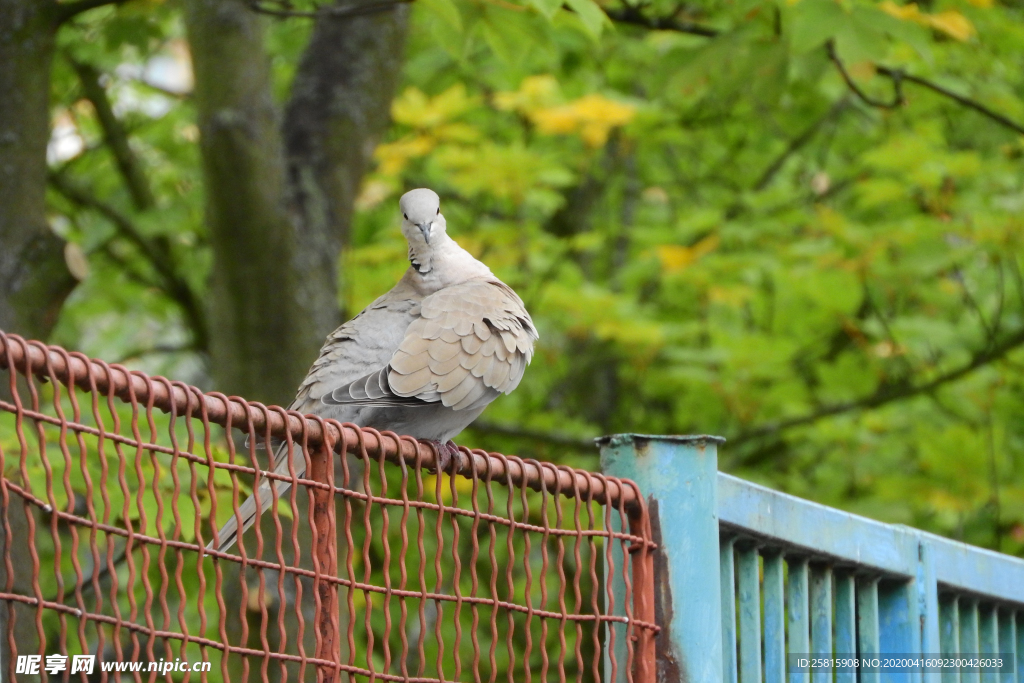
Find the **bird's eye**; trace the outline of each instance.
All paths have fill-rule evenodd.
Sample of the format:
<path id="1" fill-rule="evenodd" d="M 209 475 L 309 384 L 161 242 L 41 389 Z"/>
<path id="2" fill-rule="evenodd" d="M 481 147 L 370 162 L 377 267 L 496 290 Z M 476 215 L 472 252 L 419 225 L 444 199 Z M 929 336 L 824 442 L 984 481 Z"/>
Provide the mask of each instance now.
<path id="1" fill-rule="evenodd" d="M 436 214 L 437 215 L 439 215 L 440 211 L 440 210 L 438 207 Z"/>
<path id="2" fill-rule="evenodd" d="M 405 219 L 405 220 L 409 220 L 408 217 L 408 215 L 404 213 L 403 215 Z"/>

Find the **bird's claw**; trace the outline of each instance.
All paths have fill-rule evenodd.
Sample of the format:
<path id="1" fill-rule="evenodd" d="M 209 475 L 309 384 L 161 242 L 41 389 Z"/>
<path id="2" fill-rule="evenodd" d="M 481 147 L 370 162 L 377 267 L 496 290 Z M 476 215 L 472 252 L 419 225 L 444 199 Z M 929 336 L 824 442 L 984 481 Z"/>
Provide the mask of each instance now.
<path id="1" fill-rule="evenodd" d="M 435 469 L 435 473 L 447 472 L 455 458 L 459 455 L 459 447 L 451 439 L 443 443 L 438 440 L 430 440 L 429 442 L 434 446 L 437 454 L 437 460 Z"/>

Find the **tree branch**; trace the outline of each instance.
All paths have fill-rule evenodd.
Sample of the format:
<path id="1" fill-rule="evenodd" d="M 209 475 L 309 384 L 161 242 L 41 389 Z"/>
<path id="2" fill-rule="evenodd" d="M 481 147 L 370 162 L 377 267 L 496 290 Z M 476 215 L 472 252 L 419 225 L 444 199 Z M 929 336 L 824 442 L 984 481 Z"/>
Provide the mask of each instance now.
<path id="1" fill-rule="evenodd" d="M 829 57 L 836 67 L 849 89 L 865 103 L 873 107 L 888 109 L 896 108 L 904 104 L 905 100 L 902 90 L 902 81 L 905 76 L 901 70 L 892 70 L 891 76 L 894 87 L 894 94 L 891 102 L 887 102 L 870 97 L 860 88 L 852 78 L 837 53 L 833 41 L 829 40 L 826 44 L 826 49 Z"/>
<path id="2" fill-rule="evenodd" d="M 153 280 L 149 275 L 141 272 L 114 250 L 111 243 L 117 236 L 116 235 L 90 251 L 90 256 L 93 252 L 101 254 L 111 261 L 115 266 L 119 267 L 127 279 L 145 288 L 161 289 L 161 282 Z"/>
<path id="3" fill-rule="evenodd" d="M 178 275 L 169 254 L 161 253 L 160 249 L 140 233 L 131 220 L 114 207 L 104 202 L 73 182 L 63 175 L 51 172 L 48 178 L 50 185 L 72 203 L 97 212 L 112 223 L 120 235 L 136 247 L 157 273 L 162 290 L 182 308 L 194 336 L 194 343 L 197 349 L 206 350 L 208 346 L 208 330 L 202 305 L 186 281 Z"/>
<path id="4" fill-rule="evenodd" d="M 833 41 L 829 40 L 826 45 L 829 57 L 836 67 L 849 89 L 866 104 L 873 107 L 891 109 L 902 106 L 905 102 L 902 86 L 904 81 L 911 82 L 950 99 L 965 107 L 969 108 L 1018 133 L 1024 135 L 1024 126 L 972 99 L 959 94 L 927 79 L 906 73 L 902 69 L 878 65 L 874 66 L 876 72 L 891 79 L 894 87 L 893 99 L 889 101 L 878 100 L 866 94 L 854 81 L 836 52 Z M 672 17 L 647 17 L 638 7 L 629 6 L 618 10 L 604 9 L 605 13 L 612 21 L 639 26 L 655 30 L 667 30 L 708 37 L 715 37 L 720 34 L 720 30 L 687 21 L 679 21 Z"/>
<path id="5" fill-rule="evenodd" d="M 974 100 L 959 94 L 927 79 L 907 73 L 901 69 L 879 65 L 874 66 L 876 72 L 891 79 L 894 86 L 894 95 L 891 103 L 875 99 L 863 92 L 851 77 L 835 50 L 833 42 L 829 41 L 826 46 L 830 58 L 850 90 L 869 106 L 891 109 L 902 105 L 906 102 L 901 85 L 905 80 L 933 91 L 981 114 L 1007 128 L 1024 135 L 1024 126 Z"/>
<path id="6" fill-rule="evenodd" d="M 638 26 L 654 30 L 665 30 L 707 37 L 715 37 L 719 35 L 720 31 L 716 29 L 688 21 L 675 19 L 675 16 L 659 17 L 647 17 L 638 6 L 627 5 L 621 9 L 616 10 L 603 8 L 607 16 L 613 21 L 620 23 Z"/>
<path id="7" fill-rule="evenodd" d="M 108 5 L 120 5 L 125 4 L 129 0 L 77 0 L 73 2 L 58 3 L 56 11 L 55 21 L 58 26 L 74 18 L 78 15 L 96 8 Z"/>
<path id="8" fill-rule="evenodd" d="M 259 13 L 280 18 L 310 18 L 329 17 L 336 18 L 360 16 L 388 10 L 397 5 L 410 3 L 415 0 L 385 0 L 356 5 L 341 7 L 335 5 L 324 7 L 319 7 L 315 10 L 298 10 L 292 9 L 292 3 L 288 0 L 279 0 L 272 4 L 266 0 L 247 0 L 247 3 L 252 10 Z"/>
<path id="9" fill-rule="evenodd" d="M 84 595 L 92 591 L 94 586 L 94 582 L 101 581 L 110 574 L 110 566 L 117 567 L 127 559 L 126 545 L 119 553 L 109 564 L 105 564 L 99 567 L 94 567 L 92 571 L 87 575 L 83 577 L 81 582 L 76 584 L 74 591 L 65 590 L 63 593 L 64 597 L 73 592 L 80 592 Z M 61 602 L 61 594 L 55 594 L 48 599 L 52 602 Z"/>
<path id="10" fill-rule="evenodd" d="M 824 406 L 808 414 L 767 424 L 742 432 L 729 439 L 734 446 L 762 437 L 772 436 L 789 429 L 810 424 L 825 418 L 853 411 L 880 407 L 895 401 L 934 391 L 944 385 L 958 380 L 978 369 L 1002 358 L 1012 351 L 1024 345 L 1024 327 L 997 343 L 988 345 L 983 349 L 975 352 L 970 361 L 958 368 L 943 374 L 930 381 L 918 384 L 902 383 L 895 385 L 881 385 L 874 393 L 856 400 Z"/>
<path id="11" fill-rule="evenodd" d="M 105 89 L 100 82 L 101 73 L 91 65 L 79 62 L 67 54 L 67 59 L 76 72 L 82 85 L 84 95 L 92 104 L 104 133 L 106 145 L 114 156 L 116 164 L 128 188 L 136 207 L 140 210 L 151 208 L 154 204 L 154 198 L 147 179 L 136 156 L 130 146 L 127 133 L 115 115 Z"/>
<path id="12" fill-rule="evenodd" d="M 198 351 L 192 343 L 179 345 L 167 344 L 159 344 L 154 346 L 133 348 L 121 354 L 121 358 L 117 362 L 123 364 L 142 356 L 154 354 L 172 354 Z"/>
<path id="13" fill-rule="evenodd" d="M 191 91 L 177 91 L 169 89 L 152 82 L 137 77 L 133 82 L 158 94 L 174 99 L 185 101 L 189 100 L 192 96 Z"/>
<path id="14" fill-rule="evenodd" d="M 781 169 L 789 157 L 809 142 L 823 125 L 839 115 L 847 106 L 847 100 L 845 96 L 831 106 L 825 114 L 812 124 L 803 132 L 792 140 L 783 151 L 764 171 L 758 181 L 753 187 L 754 191 L 760 191 L 766 188 L 774 177 Z"/>
<path id="15" fill-rule="evenodd" d="M 978 112 L 996 122 L 1020 134 L 1024 134 L 1024 125 L 1020 124 L 972 99 L 963 96 L 924 78 L 905 73 L 898 69 L 877 65 L 876 72 L 889 77 L 895 82 L 899 79 L 914 83 L 953 100 L 963 106 Z"/>

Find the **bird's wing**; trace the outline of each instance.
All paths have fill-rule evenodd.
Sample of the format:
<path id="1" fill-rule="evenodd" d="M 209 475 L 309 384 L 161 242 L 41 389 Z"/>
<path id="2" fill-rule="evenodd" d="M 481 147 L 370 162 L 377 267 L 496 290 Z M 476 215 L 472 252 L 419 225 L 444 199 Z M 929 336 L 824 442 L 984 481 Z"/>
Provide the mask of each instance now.
<path id="1" fill-rule="evenodd" d="M 341 326 L 330 335 L 300 386 L 295 400 L 290 408 L 306 414 L 323 414 L 321 400 L 338 387 L 347 385 L 386 366 L 399 347 L 410 324 L 419 317 L 422 297 L 403 283 L 400 284 L 365 308 L 362 312 Z"/>
<path id="2" fill-rule="evenodd" d="M 531 358 L 537 333 L 523 303 L 513 290 L 500 281 L 476 279 L 445 288 L 423 299 L 417 317 L 409 324 L 397 349 L 387 364 L 336 388 L 323 396 L 323 402 L 332 405 L 414 406 L 440 403 L 455 410 L 478 408 L 490 402 L 500 393 L 509 393 L 518 385 Z"/>

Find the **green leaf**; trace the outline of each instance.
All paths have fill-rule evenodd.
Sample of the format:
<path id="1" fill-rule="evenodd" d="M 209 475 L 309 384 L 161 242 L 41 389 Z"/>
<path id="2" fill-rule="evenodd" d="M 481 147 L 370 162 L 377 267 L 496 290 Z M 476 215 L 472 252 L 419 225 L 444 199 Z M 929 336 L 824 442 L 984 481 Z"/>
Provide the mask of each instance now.
<path id="1" fill-rule="evenodd" d="M 421 0 L 421 4 L 425 6 L 457 33 L 463 32 L 463 24 L 462 17 L 458 8 L 452 0 Z"/>
<path id="2" fill-rule="evenodd" d="M 610 21 L 601 8 L 592 0 L 567 0 L 566 3 L 579 17 L 583 25 L 589 34 L 595 39 L 599 38 L 606 25 L 610 25 Z"/>
<path id="3" fill-rule="evenodd" d="M 838 29 L 835 36 L 836 50 L 839 56 L 849 65 L 867 61 L 876 62 L 884 58 L 888 47 L 886 36 L 887 23 L 883 18 L 883 14 L 870 8 L 856 7 Z"/>
<path id="4" fill-rule="evenodd" d="M 518 63 L 523 54 L 522 47 L 515 42 L 509 34 L 496 27 L 489 21 L 483 21 L 480 25 L 483 36 L 488 45 L 499 60 L 510 66 Z"/>
<path id="5" fill-rule="evenodd" d="M 549 19 L 553 17 L 563 5 L 563 0 L 529 0 L 530 5 L 536 9 L 544 16 Z"/>
<path id="6" fill-rule="evenodd" d="M 752 97 L 762 105 L 774 106 L 785 91 L 788 79 L 788 72 L 789 50 L 784 42 L 775 40 L 757 43 L 751 51 L 751 72 L 753 88 Z"/>
<path id="7" fill-rule="evenodd" d="M 788 10 L 788 21 L 785 29 L 789 36 L 791 49 L 794 53 L 801 54 L 821 46 L 828 40 L 845 24 L 849 16 L 836 0 L 802 0 Z"/>

